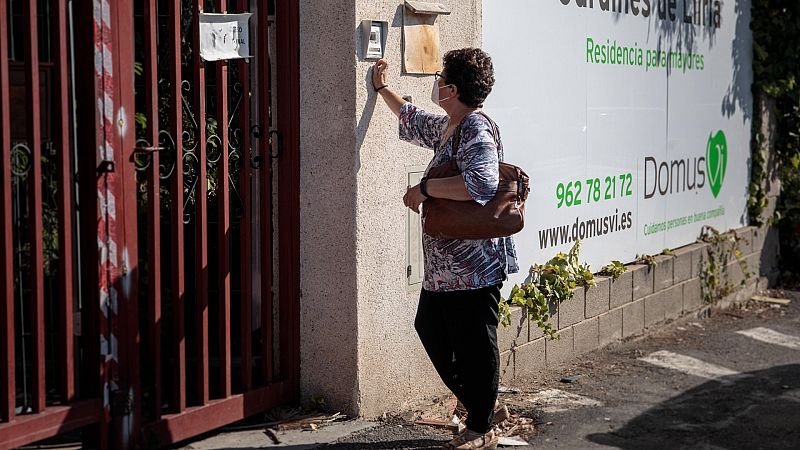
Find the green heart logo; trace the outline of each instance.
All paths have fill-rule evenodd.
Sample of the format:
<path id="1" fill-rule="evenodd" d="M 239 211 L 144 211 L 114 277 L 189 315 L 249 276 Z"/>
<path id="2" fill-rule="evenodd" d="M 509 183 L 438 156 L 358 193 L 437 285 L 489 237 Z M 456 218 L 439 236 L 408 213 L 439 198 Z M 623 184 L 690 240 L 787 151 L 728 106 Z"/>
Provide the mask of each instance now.
<path id="1" fill-rule="evenodd" d="M 706 162 L 709 185 L 715 198 L 717 197 L 721 189 L 725 176 L 727 160 L 727 146 L 726 137 L 721 129 L 714 135 L 709 134 L 706 150 Z"/>

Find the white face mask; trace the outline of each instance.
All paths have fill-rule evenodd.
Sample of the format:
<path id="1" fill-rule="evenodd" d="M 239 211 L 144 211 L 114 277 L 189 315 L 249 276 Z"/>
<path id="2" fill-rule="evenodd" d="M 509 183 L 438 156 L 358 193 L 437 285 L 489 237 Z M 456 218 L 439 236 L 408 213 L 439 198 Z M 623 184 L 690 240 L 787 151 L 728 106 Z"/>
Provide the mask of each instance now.
<path id="1" fill-rule="evenodd" d="M 437 78 L 434 81 L 431 95 L 431 99 L 434 104 L 439 105 L 444 101 L 445 101 L 453 97 L 447 97 L 443 99 L 440 99 L 439 96 L 440 89 L 445 87 L 450 86 L 450 84 L 440 87 L 439 87 Z"/>

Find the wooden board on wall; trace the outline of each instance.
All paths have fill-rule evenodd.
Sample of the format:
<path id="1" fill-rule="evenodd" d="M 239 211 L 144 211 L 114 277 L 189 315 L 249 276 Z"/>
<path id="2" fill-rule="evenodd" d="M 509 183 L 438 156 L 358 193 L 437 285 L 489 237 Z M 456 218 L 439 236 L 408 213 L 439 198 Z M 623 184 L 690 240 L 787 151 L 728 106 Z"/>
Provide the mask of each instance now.
<path id="1" fill-rule="evenodd" d="M 407 8 L 403 8 L 404 12 L 403 35 L 403 57 L 405 73 L 414 74 L 432 74 L 442 70 L 442 64 L 440 50 L 439 27 L 436 21 L 437 15 L 421 14 L 415 14 Z"/>

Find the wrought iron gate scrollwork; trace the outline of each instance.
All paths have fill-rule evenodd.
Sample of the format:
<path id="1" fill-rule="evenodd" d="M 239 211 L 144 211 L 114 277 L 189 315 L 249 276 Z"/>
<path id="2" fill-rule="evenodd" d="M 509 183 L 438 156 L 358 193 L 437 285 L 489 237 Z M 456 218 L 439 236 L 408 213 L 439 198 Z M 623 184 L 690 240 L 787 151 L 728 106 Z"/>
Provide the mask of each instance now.
<path id="1" fill-rule="evenodd" d="M 32 167 L 32 152 L 29 146 L 24 142 L 18 142 L 12 146 L 11 153 L 11 171 L 13 176 L 19 178 L 26 178 Z"/>
<path id="2" fill-rule="evenodd" d="M 199 124 L 192 110 L 191 103 L 189 100 L 192 88 L 189 81 L 183 80 L 181 84 L 181 101 L 183 113 L 183 119 L 182 144 L 183 153 L 180 158 L 183 175 L 184 185 L 183 220 L 185 224 L 190 224 L 193 216 L 193 208 L 197 200 L 195 194 L 196 188 L 199 182 L 199 168 L 200 160 L 197 154 L 197 150 L 200 145 L 198 138 L 199 132 Z"/>
<path id="3" fill-rule="evenodd" d="M 229 88 L 234 95 L 233 100 L 233 107 L 229 113 L 228 126 L 228 148 L 229 180 L 233 194 L 238 202 L 235 209 L 237 217 L 241 217 L 243 210 L 243 200 L 240 190 L 240 178 L 242 170 L 246 170 L 243 166 L 243 134 L 241 120 L 241 109 L 245 93 L 244 88 L 239 79 L 238 65 L 231 65 L 229 75 L 233 82 Z"/>

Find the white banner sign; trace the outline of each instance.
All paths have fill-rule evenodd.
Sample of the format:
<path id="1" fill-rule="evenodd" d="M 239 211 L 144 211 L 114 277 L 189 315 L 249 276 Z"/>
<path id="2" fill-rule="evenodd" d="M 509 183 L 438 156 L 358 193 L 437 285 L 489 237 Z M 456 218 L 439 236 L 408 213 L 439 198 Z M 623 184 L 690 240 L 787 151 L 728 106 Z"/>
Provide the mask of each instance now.
<path id="1" fill-rule="evenodd" d="M 568 250 L 578 238 L 583 242 L 582 256 L 596 272 L 611 260 L 633 261 L 637 255 L 655 254 L 696 241 L 703 225 L 711 225 L 723 231 L 746 225 L 752 109 L 750 0 L 736 2 L 679 0 L 484 0 L 483 5 L 483 48 L 492 56 L 497 81 L 485 109 L 499 124 L 508 161 L 522 166 L 532 178 L 532 192 L 527 202 L 526 229 L 515 238 L 523 272 L 532 262 L 545 262 L 557 252 Z M 525 276 L 524 272 L 510 281 L 518 282 Z"/>
<path id="2" fill-rule="evenodd" d="M 230 14 L 200 13 L 200 57 L 206 61 L 214 61 L 232 59 L 247 58 L 251 56 L 249 45 L 249 19 L 252 13 Z"/>

